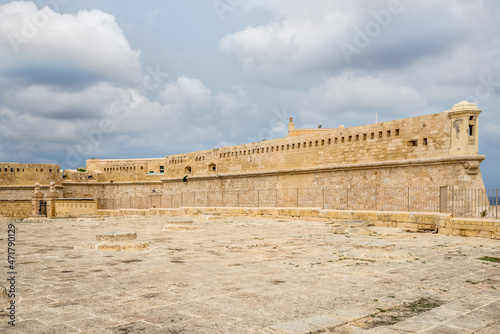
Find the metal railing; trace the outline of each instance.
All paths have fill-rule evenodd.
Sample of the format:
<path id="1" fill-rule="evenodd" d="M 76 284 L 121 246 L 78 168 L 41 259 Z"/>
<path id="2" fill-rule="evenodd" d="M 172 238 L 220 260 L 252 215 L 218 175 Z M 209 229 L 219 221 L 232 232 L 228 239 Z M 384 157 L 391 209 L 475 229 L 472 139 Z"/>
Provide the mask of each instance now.
<path id="1" fill-rule="evenodd" d="M 309 188 L 294 188 L 243 190 L 209 191 L 145 194 L 139 197 L 127 197 L 98 199 L 98 208 L 105 210 L 130 209 L 168 208 L 191 207 L 310 207 L 337 210 L 401 211 L 412 212 L 435 212 L 450 213 L 458 217 L 485 218 L 494 218 L 498 219 L 499 207 L 498 189 L 455 189 L 451 187 L 395 187 L 373 188 L 342 188 L 313 187 Z"/>

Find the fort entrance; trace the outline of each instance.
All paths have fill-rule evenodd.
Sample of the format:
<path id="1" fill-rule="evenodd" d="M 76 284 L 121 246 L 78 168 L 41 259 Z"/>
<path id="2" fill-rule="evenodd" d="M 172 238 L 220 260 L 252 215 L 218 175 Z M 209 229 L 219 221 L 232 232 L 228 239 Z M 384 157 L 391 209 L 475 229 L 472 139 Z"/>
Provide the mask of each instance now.
<path id="1" fill-rule="evenodd" d="M 40 200 L 40 204 L 39 202 L 40 207 L 39 211 L 39 215 L 43 216 L 47 216 L 47 202 L 44 200 Z"/>

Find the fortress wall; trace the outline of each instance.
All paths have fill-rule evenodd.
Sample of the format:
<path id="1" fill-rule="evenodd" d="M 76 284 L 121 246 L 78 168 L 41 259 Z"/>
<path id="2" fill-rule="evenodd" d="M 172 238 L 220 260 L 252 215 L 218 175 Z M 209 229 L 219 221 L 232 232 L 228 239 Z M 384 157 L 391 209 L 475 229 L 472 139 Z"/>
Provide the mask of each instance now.
<path id="1" fill-rule="evenodd" d="M 105 183 L 101 183 L 91 182 L 87 183 L 71 182 L 63 182 L 62 197 L 65 198 L 80 198 L 84 199 L 97 198 L 103 198 L 104 194 Z"/>
<path id="2" fill-rule="evenodd" d="M 210 176 L 189 176 L 186 183 L 180 178 L 168 179 L 152 182 L 126 182 L 88 183 L 64 182 L 63 198 L 91 198 L 116 200 L 118 204 L 127 207 L 137 206 L 137 198 L 152 200 L 148 197 L 155 196 L 154 204 L 144 202 L 139 206 L 150 205 L 158 207 L 203 206 L 297 206 L 297 188 L 301 189 L 299 206 L 321 207 L 324 199 L 333 208 L 341 208 L 334 203 L 343 203 L 345 194 L 338 194 L 334 189 L 360 188 L 368 189 L 356 198 L 351 197 L 350 202 L 360 207 L 371 200 L 371 190 L 377 188 L 430 187 L 434 198 L 439 186 L 452 186 L 458 189 L 483 189 L 484 185 L 479 169 L 473 170 L 464 168 L 466 163 L 483 159 L 479 156 L 464 160 L 458 158 L 429 159 L 410 162 L 387 162 L 376 164 L 367 164 L 349 165 L 286 171 L 260 172 L 236 174 L 222 174 Z M 399 190 L 385 191 L 386 196 L 376 199 L 381 203 L 385 201 L 390 204 L 380 209 L 390 209 L 392 204 L 401 201 L 399 197 L 407 195 Z M 325 194 L 321 192 L 324 187 L 328 190 Z"/>
<path id="3" fill-rule="evenodd" d="M 33 186 L 0 186 L 0 200 L 16 200 L 29 199 L 31 198 L 31 194 L 34 189 L 34 183 Z"/>
<path id="4" fill-rule="evenodd" d="M 30 199 L 35 188 L 34 184 L 30 185 L 8 186 L 0 186 L 0 200 L 25 200 Z M 49 189 L 49 185 L 41 185 L 41 189 L 43 193 L 48 193 Z M 56 187 L 58 191 L 62 191 L 62 186 L 58 185 Z"/>
<path id="5" fill-rule="evenodd" d="M 54 217 L 79 217 L 87 215 L 95 215 L 97 212 L 97 201 L 88 199 L 56 199 L 54 202 Z"/>
<path id="6" fill-rule="evenodd" d="M 349 128 L 329 129 L 307 134 L 217 149 L 167 157 L 166 177 L 180 177 L 186 175 L 198 176 L 211 175 L 218 173 L 223 174 L 308 168 L 349 164 L 368 163 L 396 160 L 417 159 L 449 156 L 451 145 L 451 120 L 447 112 L 443 113 Z M 216 172 L 210 170 L 209 164 L 216 164 Z M 191 172 L 186 171 L 186 166 L 191 167 Z"/>
<path id="7" fill-rule="evenodd" d="M 86 167 L 88 172 L 89 171 L 100 173 L 99 177 L 99 181 L 146 181 L 160 180 L 164 175 L 147 175 L 151 172 L 156 173 L 160 173 L 164 170 L 160 167 L 165 167 L 165 158 L 160 158 L 158 159 L 136 159 L 114 160 L 101 160 L 95 159 L 91 160 L 87 160 Z"/>
<path id="8" fill-rule="evenodd" d="M 60 172 L 60 166 L 55 164 L 30 164 L 8 163 L 0 163 L 0 185 L 33 185 L 37 182 L 41 184 L 47 185 L 51 182 L 56 182 L 56 184 L 60 184 L 62 180 L 62 176 Z"/>
<path id="9" fill-rule="evenodd" d="M 87 167 L 105 175 L 98 181 L 150 181 L 165 178 L 200 177 L 222 175 L 235 175 L 264 172 L 291 171 L 299 172 L 316 168 L 345 167 L 363 165 L 365 169 L 370 165 L 393 162 L 405 162 L 409 164 L 419 164 L 422 159 L 436 159 L 463 156 L 464 162 L 472 156 L 479 157 L 477 142 L 477 119 L 481 111 L 474 105 L 464 101 L 454 106 L 452 110 L 430 115 L 347 128 L 341 127 L 334 129 L 295 129 L 292 120 L 289 124 L 289 137 L 259 142 L 168 156 L 163 159 L 137 160 L 90 160 Z M 164 175 L 146 175 L 150 171 L 164 171 Z M 478 170 L 478 163 L 483 159 L 476 159 L 472 167 Z M 441 179 L 441 176 L 428 175 L 429 178 Z"/>
<path id="10" fill-rule="evenodd" d="M 318 189 L 352 188 L 381 189 L 385 188 L 420 187 L 426 187 L 433 188 L 434 194 L 440 186 L 453 186 L 458 189 L 484 189 L 482 177 L 478 169 L 472 173 L 464 167 L 465 162 L 452 160 L 442 161 L 429 160 L 406 165 L 399 163 L 377 165 L 361 165 L 297 171 L 280 171 L 265 173 L 252 173 L 236 175 L 231 174 L 209 177 L 189 177 L 185 183 L 180 179 L 164 180 L 163 191 L 163 196 L 174 194 L 198 192 L 197 206 L 212 206 L 216 202 L 222 205 L 222 200 L 217 192 L 224 190 L 225 194 L 224 204 L 227 205 L 236 201 L 237 191 L 241 191 L 240 195 L 245 193 L 254 198 L 245 203 L 242 197 L 239 198 L 239 206 L 254 206 L 256 195 L 249 192 L 260 190 L 260 205 L 265 206 L 276 206 L 276 194 L 271 190 L 280 189 L 278 206 L 296 206 L 297 195 L 294 189 L 300 188 L 302 192 L 310 191 L 309 195 L 301 192 L 301 206 L 321 206 L 318 197 L 324 194 L 318 193 Z M 337 194 L 330 190 L 326 195 L 326 201 L 331 203 L 336 201 Z M 380 201 L 386 200 L 390 202 L 397 201 L 400 194 L 394 190 L 392 197 L 379 198 Z M 202 193 L 208 193 L 212 203 L 207 204 L 206 196 Z M 368 198 L 358 198 L 358 202 L 368 201 Z M 305 188 L 316 188 L 309 190 Z"/>
<path id="11" fill-rule="evenodd" d="M 162 187 L 162 181 L 148 182 L 106 182 L 100 183 L 92 182 L 88 183 L 70 182 L 64 182 L 63 197 L 66 198 L 93 198 L 100 199 L 104 198 L 109 199 L 116 198 L 143 197 L 155 194 L 156 193 L 161 193 Z"/>
<path id="12" fill-rule="evenodd" d="M 109 198 L 132 197 L 144 197 L 152 195 L 156 193 L 161 193 L 162 185 L 163 184 L 159 181 L 155 182 L 139 182 L 129 183 L 131 182 L 107 184 L 104 188 L 104 192 L 103 194 L 104 198 Z"/>
<path id="13" fill-rule="evenodd" d="M 129 160 L 88 160 L 86 170 L 104 173 L 102 181 L 147 181 L 186 176 L 207 176 L 219 174 L 235 174 L 249 172 L 308 168 L 337 165 L 436 157 L 442 157 L 450 155 L 452 125 L 449 112 L 347 128 L 307 130 L 293 130 L 288 137 L 259 142 L 175 155 L 167 156 L 163 159 Z M 164 176 L 146 174 L 150 172 L 158 173 L 164 170 Z"/>
<path id="14" fill-rule="evenodd" d="M 31 215 L 32 205 L 31 200 L 0 200 L 0 216 L 6 216 L 10 218 L 16 219 L 20 219 L 28 217 Z"/>

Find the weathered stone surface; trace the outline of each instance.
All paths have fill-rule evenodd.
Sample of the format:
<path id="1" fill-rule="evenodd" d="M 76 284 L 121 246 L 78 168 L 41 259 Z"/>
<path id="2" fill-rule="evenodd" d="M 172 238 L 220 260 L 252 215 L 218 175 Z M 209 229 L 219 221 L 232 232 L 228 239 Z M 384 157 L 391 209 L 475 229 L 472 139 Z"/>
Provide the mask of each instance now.
<path id="1" fill-rule="evenodd" d="M 146 250 L 149 246 L 149 243 L 147 242 L 131 241 L 129 242 L 124 242 L 120 243 L 122 248 L 121 250 L 124 252 L 137 252 Z"/>
<path id="2" fill-rule="evenodd" d="M 167 224 L 169 225 L 163 225 L 162 230 L 182 231 L 194 231 L 202 229 L 199 227 L 189 225 L 171 224 Z"/>
<path id="3" fill-rule="evenodd" d="M 330 231 L 335 234 L 364 235 L 371 235 L 375 233 L 372 229 L 367 227 L 347 226 L 338 226 L 340 227 L 335 227 Z"/>
<path id="4" fill-rule="evenodd" d="M 98 234 L 96 237 L 97 243 L 83 243 L 81 247 L 85 248 L 99 251 L 122 252 L 136 252 L 145 250 L 149 247 L 149 243 L 136 240 L 137 238 L 137 233 L 133 232 L 123 232 L 115 231 L 113 232 L 109 232 Z M 87 220 L 90 222 L 91 220 Z"/>
<path id="5" fill-rule="evenodd" d="M 133 240 L 126 241 L 106 241 L 98 243 L 83 243 L 81 247 L 85 248 L 99 251 L 122 252 L 138 252 L 146 250 L 149 246 L 149 242 L 144 242 Z"/>
<path id="6" fill-rule="evenodd" d="M 133 332 L 162 333 L 251 333 L 282 334 L 288 331 L 305 334 L 309 331 L 327 333 L 435 333 L 442 329 L 473 333 L 497 333 L 500 302 L 500 283 L 497 263 L 479 260 L 485 256 L 500 257 L 500 247 L 497 240 L 448 236 L 444 235 L 406 233 L 397 228 L 372 227 L 376 235 L 345 235 L 328 233 L 332 227 L 324 222 L 303 219 L 285 220 L 242 217 L 231 217 L 232 225 L 221 221 L 194 220 L 194 225 L 205 227 L 204 233 L 164 233 L 161 229 L 165 221 L 162 217 L 142 218 L 139 227 L 137 219 L 107 218 L 103 221 L 56 219 L 35 224 L 15 222 L 21 237 L 17 245 L 18 283 L 20 299 L 16 304 L 19 320 L 14 329 L 9 327 L 4 316 L 0 317 L 0 333 L 72 332 L 95 333 Z M 141 240 L 119 241 L 120 247 L 98 252 L 93 248 L 75 247 L 95 238 L 96 229 L 104 226 L 112 231 L 137 231 L 140 237 L 152 242 L 145 251 L 127 251 L 128 243 Z M 418 308 L 404 320 L 394 312 L 423 299 L 443 303 L 429 311 Z M 388 258 L 395 253 L 412 254 L 413 260 L 397 261 Z M 349 255 L 361 256 L 380 255 L 375 260 L 357 259 Z M 0 224 L 0 235 L 7 235 L 7 224 Z M 374 328 L 362 329 L 367 323 Z M 387 314 L 387 321 L 379 321 Z"/>
<path id="7" fill-rule="evenodd" d="M 96 245 L 96 250 L 101 251 L 106 251 L 121 252 L 122 250 L 122 249 L 121 245 L 117 242 L 104 242 Z"/>
<path id="8" fill-rule="evenodd" d="M 0 185 L 27 185 L 34 186 L 35 183 L 38 182 L 46 186 L 53 182 L 55 182 L 60 185 L 62 181 L 62 175 L 60 172 L 60 166 L 55 164 L 38 164 L 6 163 L 0 162 L 0 167 L 2 170 L 0 173 Z"/>
<path id="9" fill-rule="evenodd" d="M 10 301 L 7 294 L 7 290 L 4 285 L 0 285 L 0 315 L 6 314 L 7 312 L 7 307 L 10 305 Z"/>
<path id="10" fill-rule="evenodd" d="M 137 233 L 133 232 L 128 232 L 112 231 L 114 232 L 109 232 L 103 233 L 96 235 L 96 240 L 99 241 L 116 241 L 129 240 L 133 240 L 137 239 Z"/>
<path id="11" fill-rule="evenodd" d="M 179 224 L 186 225 L 194 223 L 192 219 L 181 218 L 177 218 L 179 219 L 168 219 L 167 222 L 169 224 Z"/>

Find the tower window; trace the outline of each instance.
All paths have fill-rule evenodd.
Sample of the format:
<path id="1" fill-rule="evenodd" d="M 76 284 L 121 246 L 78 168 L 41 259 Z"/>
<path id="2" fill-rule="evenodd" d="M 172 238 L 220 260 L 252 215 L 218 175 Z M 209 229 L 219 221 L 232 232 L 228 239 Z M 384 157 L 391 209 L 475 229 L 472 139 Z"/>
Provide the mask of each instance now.
<path id="1" fill-rule="evenodd" d="M 468 133 L 469 131 L 469 136 L 474 136 L 474 125 L 469 125 L 469 129 Z"/>

